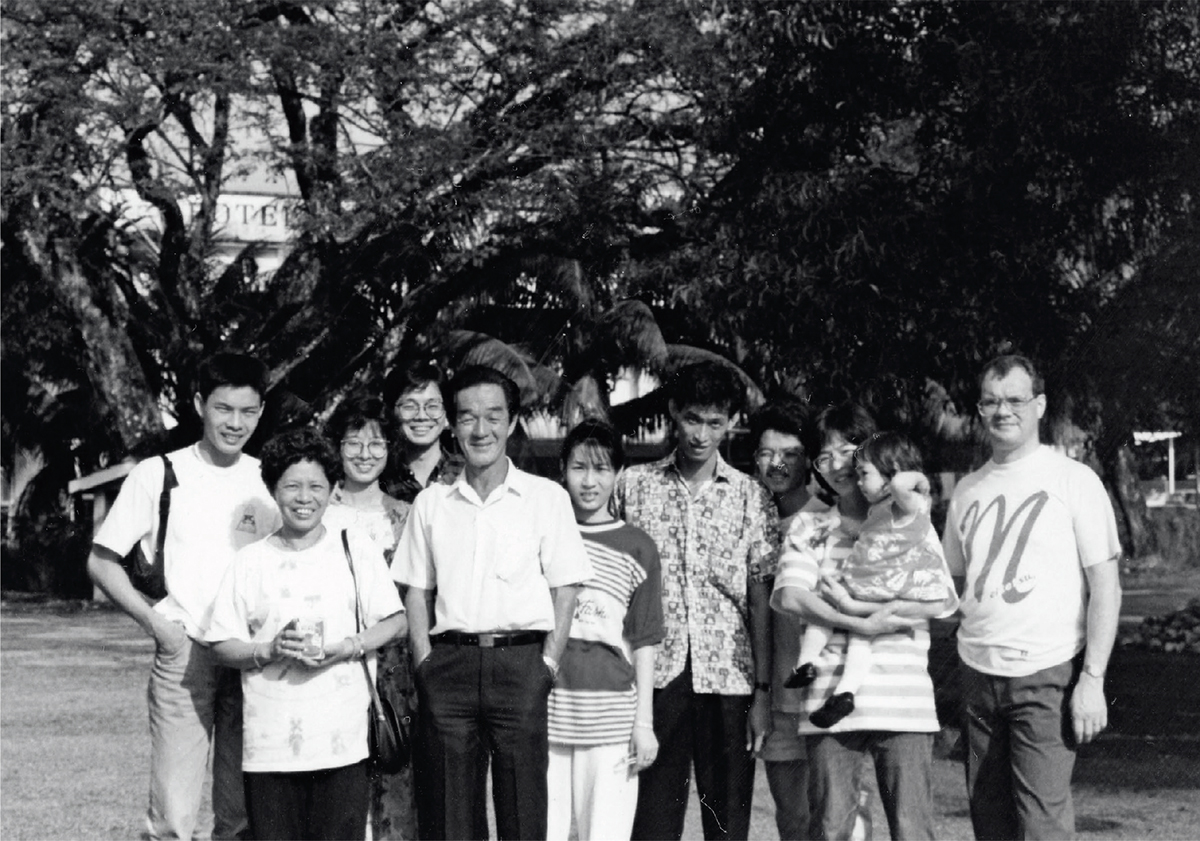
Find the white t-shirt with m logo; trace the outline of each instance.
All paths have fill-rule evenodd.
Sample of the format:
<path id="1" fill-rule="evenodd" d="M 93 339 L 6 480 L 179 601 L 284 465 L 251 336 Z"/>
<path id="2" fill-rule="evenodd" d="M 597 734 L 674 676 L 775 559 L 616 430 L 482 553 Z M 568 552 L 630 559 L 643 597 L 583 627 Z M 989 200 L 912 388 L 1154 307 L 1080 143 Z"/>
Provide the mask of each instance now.
<path id="1" fill-rule="evenodd" d="M 1112 504 L 1098 476 L 1088 467 L 1044 445 L 1026 457 L 1005 465 L 991 461 L 964 479 L 954 491 L 948 512 L 943 544 L 951 569 L 965 569 L 966 585 L 961 599 L 962 623 L 957 637 L 960 656 L 967 665 L 983 673 L 1011 677 L 1025 676 L 1069 660 L 1084 647 L 1086 611 L 1086 567 L 1119 558 L 1121 551 Z"/>

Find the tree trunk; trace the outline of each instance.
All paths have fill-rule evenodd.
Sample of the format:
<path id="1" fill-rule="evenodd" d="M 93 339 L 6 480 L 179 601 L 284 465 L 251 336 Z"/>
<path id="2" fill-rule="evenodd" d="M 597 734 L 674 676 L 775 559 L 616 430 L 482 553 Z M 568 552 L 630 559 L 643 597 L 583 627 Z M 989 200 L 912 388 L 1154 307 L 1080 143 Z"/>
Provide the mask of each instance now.
<path id="1" fill-rule="evenodd" d="M 1156 533 L 1150 523 L 1146 503 L 1134 466 L 1133 456 L 1127 443 L 1109 450 L 1110 455 L 1102 459 L 1105 482 L 1114 503 L 1121 542 L 1129 557 L 1139 559 L 1157 554 L 1159 550 Z"/>
<path id="2" fill-rule="evenodd" d="M 37 267 L 44 281 L 53 290 L 60 301 L 77 318 L 87 352 L 81 362 L 95 395 L 105 402 L 104 413 L 110 418 L 127 452 L 134 452 L 140 445 L 164 435 L 164 426 L 156 402 L 127 333 L 103 312 L 96 302 L 94 291 L 67 244 L 55 241 L 52 255 L 40 246 L 27 230 L 20 234 L 30 264 Z"/>

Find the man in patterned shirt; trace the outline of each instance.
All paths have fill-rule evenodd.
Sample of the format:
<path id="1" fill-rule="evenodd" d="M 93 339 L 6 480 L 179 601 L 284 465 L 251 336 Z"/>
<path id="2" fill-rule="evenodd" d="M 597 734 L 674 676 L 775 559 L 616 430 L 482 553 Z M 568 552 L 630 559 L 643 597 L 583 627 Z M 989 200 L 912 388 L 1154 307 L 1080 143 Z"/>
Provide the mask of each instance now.
<path id="1" fill-rule="evenodd" d="M 654 727 L 660 748 L 657 762 L 642 773 L 633 839 L 679 839 L 682 835 L 692 765 L 695 771 L 705 839 L 748 837 L 755 756 L 769 727 L 770 651 L 769 590 L 765 580 L 772 572 L 778 543 L 778 517 L 769 492 L 759 482 L 726 464 L 718 449 L 744 399 L 744 387 L 733 370 L 718 363 L 698 363 L 680 371 L 671 387 L 670 411 L 678 445 L 670 455 L 655 463 L 630 468 L 620 477 L 616 494 L 620 517 L 651 535 L 661 554 L 665 636 L 655 669 Z"/>

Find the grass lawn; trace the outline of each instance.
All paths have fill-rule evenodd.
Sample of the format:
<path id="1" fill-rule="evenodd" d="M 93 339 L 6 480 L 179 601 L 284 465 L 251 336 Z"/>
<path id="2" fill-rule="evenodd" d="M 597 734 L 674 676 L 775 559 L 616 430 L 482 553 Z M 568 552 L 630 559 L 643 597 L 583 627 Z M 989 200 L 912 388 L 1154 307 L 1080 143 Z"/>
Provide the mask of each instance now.
<path id="1" fill-rule="evenodd" d="M 32 607 L 6 603 L 0 618 L 0 837 L 7 839 L 132 838 L 141 834 L 148 784 L 148 740 L 144 694 L 153 647 L 130 620 L 112 610 Z M 1200 658 L 1121 651 L 1110 668 L 1109 691 L 1113 705 L 1112 730 L 1081 751 L 1075 775 L 1077 822 L 1081 838 L 1200 839 Z M 933 765 L 938 838 L 971 838 L 961 764 L 941 757 Z M 757 777 L 751 838 L 775 839 L 771 800 L 762 771 Z M 701 838 L 698 808 L 693 797 L 684 838 Z M 883 813 L 876 807 L 876 838 L 888 837 Z"/>

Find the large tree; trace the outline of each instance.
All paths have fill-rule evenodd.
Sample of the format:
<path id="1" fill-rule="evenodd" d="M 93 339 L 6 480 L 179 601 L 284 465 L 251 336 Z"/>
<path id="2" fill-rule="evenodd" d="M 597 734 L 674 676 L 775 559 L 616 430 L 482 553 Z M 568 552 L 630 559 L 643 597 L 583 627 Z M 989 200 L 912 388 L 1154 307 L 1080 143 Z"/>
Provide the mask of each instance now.
<path id="1" fill-rule="evenodd" d="M 278 389 L 299 398 L 300 411 L 320 408 L 348 385 L 441 342 L 472 306 L 525 301 L 547 308 L 579 301 L 579 266 L 593 286 L 610 277 L 636 232 L 657 219 L 661 195 L 685 192 L 699 168 L 685 157 L 689 105 L 659 48 L 697 35 L 679 11 L 601 2 L 257 3 L 205 0 L 169 8 L 148 0 L 118 6 L 80 0 L 11 3 L 6 10 L 4 244 L 21 281 L 50 291 L 83 340 L 83 370 L 126 450 L 161 432 L 160 407 L 188 421 L 192 368 L 199 358 L 223 345 L 253 350 L 271 364 Z M 295 188 L 297 237 L 281 269 L 265 277 L 254 272 L 253 249 L 226 266 L 213 260 L 219 229 L 219 197 L 233 178 L 272 171 Z M 131 196 L 153 209 L 153 228 L 131 217 Z"/>

